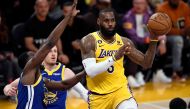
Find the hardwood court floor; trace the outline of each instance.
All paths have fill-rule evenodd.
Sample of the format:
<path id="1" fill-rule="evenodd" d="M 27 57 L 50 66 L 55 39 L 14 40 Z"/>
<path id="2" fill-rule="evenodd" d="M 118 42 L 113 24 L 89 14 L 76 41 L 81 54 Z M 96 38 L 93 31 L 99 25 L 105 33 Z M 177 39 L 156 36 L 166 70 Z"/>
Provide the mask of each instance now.
<path id="1" fill-rule="evenodd" d="M 173 82 L 170 84 L 164 84 L 158 83 L 156 84 L 151 82 L 146 84 L 145 86 L 138 89 L 133 89 L 133 93 L 136 99 L 139 104 L 139 109 L 168 109 L 168 104 L 171 99 L 177 97 L 181 97 L 185 99 L 188 103 L 190 100 L 190 79 L 184 83 L 174 82 Z M 67 109 L 88 109 L 88 105 L 82 100 L 78 98 L 68 98 L 67 103 Z M 15 109 L 16 104 L 14 103 L 12 103 L 7 100 L 0 100 L 0 109 Z"/>

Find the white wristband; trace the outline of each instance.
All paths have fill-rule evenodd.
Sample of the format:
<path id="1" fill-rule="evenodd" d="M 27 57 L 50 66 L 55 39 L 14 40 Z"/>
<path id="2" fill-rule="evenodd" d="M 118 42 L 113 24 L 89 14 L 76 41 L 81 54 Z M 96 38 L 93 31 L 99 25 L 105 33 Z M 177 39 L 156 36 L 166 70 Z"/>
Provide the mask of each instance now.
<path id="1" fill-rule="evenodd" d="M 114 64 L 114 61 L 112 57 L 109 58 L 104 61 L 97 63 L 96 64 L 96 59 L 94 58 L 88 58 L 83 60 L 82 62 L 86 72 L 88 76 L 93 77 L 101 73 L 105 72 L 108 68 Z"/>
<path id="2" fill-rule="evenodd" d="M 79 93 L 82 98 L 87 102 L 88 100 L 88 91 L 80 82 L 78 83 L 74 86 L 73 87 L 74 90 Z"/>

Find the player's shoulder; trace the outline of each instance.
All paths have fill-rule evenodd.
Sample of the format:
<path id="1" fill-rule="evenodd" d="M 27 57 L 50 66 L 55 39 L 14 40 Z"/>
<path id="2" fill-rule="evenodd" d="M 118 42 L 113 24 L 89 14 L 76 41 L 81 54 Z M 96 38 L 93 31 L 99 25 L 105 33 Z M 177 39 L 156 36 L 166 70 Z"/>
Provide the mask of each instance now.
<path id="1" fill-rule="evenodd" d="M 90 33 L 88 34 L 81 39 L 87 39 L 93 37 L 92 33 Z"/>
<path id="2" fill-rule="evenodd" d="M 95 39 L 91 33 L 85 36 L 81 39 L 81 51 L 84 51 L 93 49 L 94 51 L 95 47 Z"/>
<path id="3" fill-rule="evenodd" d="M 69 68 L 65 68 L 65 72 L 64 70 L 65 75 L 65 79 L 71 78 L 71 77 L 75 76 L 74 72 Z"/>
<path id="4" fill-rule="evenodd" d="M 81 39 L 82 43 L 91 42 L 95 40 L 92 33 L 90 33 L 88 34 Z"/>
<path id="5" fill-rule="evenodd" d="M 122 41 L 126 41 L 131 40 L 129 38 L 122 36 L 120 36 L 122 40 Z"/>
<path id="6" fill-rule="evenodd" d="M 65 71 L 67 72 L 68 70 L 69 72 L 72 71 L 70 68 L 65 67 Z"/>

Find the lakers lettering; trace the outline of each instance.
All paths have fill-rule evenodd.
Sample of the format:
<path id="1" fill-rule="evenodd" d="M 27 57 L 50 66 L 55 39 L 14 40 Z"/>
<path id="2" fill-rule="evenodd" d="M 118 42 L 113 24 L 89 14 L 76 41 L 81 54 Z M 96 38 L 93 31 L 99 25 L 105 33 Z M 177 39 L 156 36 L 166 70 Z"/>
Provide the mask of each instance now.
<path id="1" fill-rule="evenodd" d="M 107 56 L 111 56 L 117 52 L 117 50 L 109 50 L 101 49 L 101 50 L 100 54 L 98 58 L 103 58 Z"/>

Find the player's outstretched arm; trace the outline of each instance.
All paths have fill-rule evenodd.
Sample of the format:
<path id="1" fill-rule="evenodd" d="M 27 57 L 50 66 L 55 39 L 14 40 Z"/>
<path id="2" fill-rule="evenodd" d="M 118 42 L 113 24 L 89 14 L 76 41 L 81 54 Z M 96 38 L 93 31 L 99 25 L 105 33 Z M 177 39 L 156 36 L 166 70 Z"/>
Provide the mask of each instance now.
<path id="1" fill-rule="evenodd" d="M 51 48 L 55 46 L 60 37 L 68 23 L 72 16 L 72 14 L 78 12 L 78 10 L 76 10 L 77 0 L 75 0 L 73 5 L 73 9 L 72 12 L 61 21 L 50 34 L 47 39 L 47 40 L 42 46 L 35 54 L 27 63 L 24 69 L 23 70 L 23 75 L 21 79 L 22 83 L 25 85 L 31 85 L 35 82 L 35 78 L 31 78 L 31 77 L 35 77 L 36 75 L 37 74 L 31 72 L 37 72 L 37 66 L 40 66 L 42 62 L 48 53 L 50 52 Z"/>
<path id="2" fill-rule="evenodd" d="M 71 78 L 60 82 L 50 81 L 47 79 L 44 80 L 45 84 L 49 91 L 50 90 L 66 90 L 72 87 L 78 83 L 86 74 L 85 71 L 83 71 L 77 74 L 73 77 Z"/>
<path id="3" fill-rule="evenodd" d="M 142 66 L 145 69 L 152 67 L 152 64 L 155 56 L 157 44 L 157 41 L 154 40 L 150 41 L 149 47 L 145 54 L 144 54 L 140 51 L 136 49 L 132 41 L 126 38 L 122 37 L 123 42 L 127 45 L 128 45 L 126 49 L 126 53 L 129 59 L 133 61 L 135 63 Z"/>
<path id="4" fill-rule="evenodd" d="M 79 81 L 77 84 L 72 87 L 72 89 L 76 91 L 81 97 L 83 99 L 87 102 L 88 98 L 88 91 Z M 71 69 L 67 68 L 65 68 L 65 72 L 64 73 L 65 79 L 69 79 L 75 76 L 75 74 Z"/>

